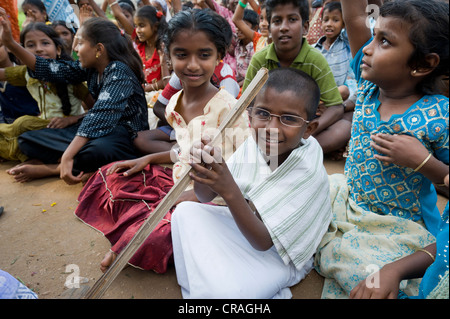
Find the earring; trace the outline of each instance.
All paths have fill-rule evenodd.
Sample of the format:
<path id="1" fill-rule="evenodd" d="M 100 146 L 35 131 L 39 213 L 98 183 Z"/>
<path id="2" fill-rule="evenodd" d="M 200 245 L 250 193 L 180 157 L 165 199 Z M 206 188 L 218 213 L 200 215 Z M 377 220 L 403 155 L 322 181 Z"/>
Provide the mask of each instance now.
<path id="1" fill-rule="evenodd" d="M 415 75 L 417 74 L 417 70 L 413 70 L 412 74 Z"/>
<path id="2" fill-rule="evenodd" d="M 100 55 L 99 53 L 96 53 L 96 59 L 98 59 Z"/>

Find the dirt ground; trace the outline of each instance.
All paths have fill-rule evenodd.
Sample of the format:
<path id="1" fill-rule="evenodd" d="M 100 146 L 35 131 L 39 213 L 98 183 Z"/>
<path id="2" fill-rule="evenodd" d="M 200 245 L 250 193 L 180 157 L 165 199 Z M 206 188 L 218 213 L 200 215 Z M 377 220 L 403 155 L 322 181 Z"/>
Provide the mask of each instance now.
<path id="1" fill-rule="evenodd" d="M 0 219 L 0 268 L 17 278 L 38 294 L 40 299 L 55 299 L 66 298 L 67 290 L 65 283 L 73 284 L 73 276 L 77 274 L 82 277 L 81 282 L 83 286 L 92 286 L 102 275 L 98 265 L 110 247 L 108 240 L 100 233 L 81 222 L 73 213 L 77 205 L 77 197 L 82 188 L 81 185 L 69 186 L 58 178 L 47 178 L 23 184 L 17 183 L 5 171 L 13 166 L 15 162 L 0 163 L 0 205 L 6 209 Z M 177 283 L 174 266 L 167 273 L 162 275 L 149 271 L 144 271 L 131 267 L 126 267 L 114 281 L 102 298 L 107 299 L 181 299 L 180 288 Z M 313 270 L 302 282 L 292 288 L 294 299 L 320 299 L 323 279 Z M 325 165 L 329 174 L 343 172 L 344 161 L 334 162 L 326 160 Z M 440 196 L 438 208 L 443 209 L 447 200 Z"/>

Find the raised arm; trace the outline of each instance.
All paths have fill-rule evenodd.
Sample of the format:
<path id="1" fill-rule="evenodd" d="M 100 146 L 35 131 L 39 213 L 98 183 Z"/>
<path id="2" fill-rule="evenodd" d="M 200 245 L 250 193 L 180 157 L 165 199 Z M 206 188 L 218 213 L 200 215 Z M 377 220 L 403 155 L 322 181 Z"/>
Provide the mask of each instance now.
<path id="1" fill-rule="evenodd" d="M 9 20 L 5 10 L 0 7 L 0 33 L 1 39 L 3 43 L 18 59 L 22 61 L 22 63 L 32 70 L 35 70 L 36 60 L 35 55 L 31 53 L 24 48 L 18 43 L 14 39 L 11 32 L 11 28 Z"/>
<path id="2" fill-rule="evenodd" d="M 362 46 L 370 40 L 372 36 L 370 29 L 366 24 L 368 17 L 368 13 L 365 11 L 368 7 L 368 0 L 341 0 L 343 15 L 344 20 L 349 40 L 351 51 L 353 56 L 355 56 Z"/>
<path id="3" fill-rule="evenodd" d="M 172 0 L 172 6 L 174 13 L 175 14 L 182 10 L 182 7 L 181 0 Z"/>
<path id="4" fill-rule="evenodd" d="M 236 8 L 235 12 L 232 19 L 236 27 L 244 34 L 246 38 L 253 39 L 255 31 L 250 28 L 244 21 L 243 19 L 244 15 L 244 10 L 245 10 L 241 5 L 237 5 Z M 247 0 L 241 0 L 242 4 L 247 4 Z"/>
<path id="5" fill-rule="evenodd" d="M 120 24 L 124 29 L 124 30 L 127 34 L 132 35 L 134 30 L 134 25 L 132 25 L 128 19 L 127 19 L 123 13 L 121 8 L 117 1 L 113 0 L 108 0 L 109 5 L 113 14 L 115 18 Z"/>
<path id="6" fill-rule="evenodd" d="M 102 8 L 98 6 L 96 2 L 93 0 L 89 0 L 89 3 L 92 8 L 96 14 L 100 17 L 107 19 L 107 17 L 104 10 L 102 10 Z"/>
<path id="7" fill-rule="evenodd" d="M 215 1 L 213 0 L 203 0 L 203 1 L 211 10 L 216 11 L 215 8 L 215 7 L 212 1 Z"/>

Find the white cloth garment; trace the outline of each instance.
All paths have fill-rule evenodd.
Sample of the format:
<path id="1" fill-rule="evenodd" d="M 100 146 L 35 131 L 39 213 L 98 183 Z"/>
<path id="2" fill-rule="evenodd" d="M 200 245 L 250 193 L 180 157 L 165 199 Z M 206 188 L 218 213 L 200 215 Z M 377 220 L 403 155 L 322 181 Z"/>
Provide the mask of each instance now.
<path id="1" fill-rule="evenodd" d="M 312 267 L 312 258 L 331 220 L 331 207 L 329 193 L 328 175 L 323 165 L 322 151 L 317 141 L 312 136 L 307 140 L 302 140 L 303 145 L 292 151 L 289 157 L 277 169 L 271 171 L 254 140 L 251 136 L 231 157 L 227 163 L 231 173 L 245 198 L 252 201 L 269 231 L 274 243 L 272 248 L 264 252 L 255 250 L 239 230 L 228 208 L 219 206 L 187 202 L 179 204 L 172 217 L 172 235 L 175 263 L 178 281 L 184 298 L 288 298 L 292 296 L 288 287 L 295 285 L 308 274 Z"/>

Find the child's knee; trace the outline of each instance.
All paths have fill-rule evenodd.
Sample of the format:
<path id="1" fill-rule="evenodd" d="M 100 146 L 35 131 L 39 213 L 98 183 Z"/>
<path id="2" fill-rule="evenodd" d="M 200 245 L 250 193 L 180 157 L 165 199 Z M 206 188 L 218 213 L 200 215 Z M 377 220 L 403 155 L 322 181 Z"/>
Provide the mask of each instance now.
<path id="1" fill-rule="evenodd" d="M 338 87 L 340 93 L 342 98 L 344 101 L 348 99 L 350 95 L 350 91 L 348 87 L 346 85 L 342 85 Z"/>

